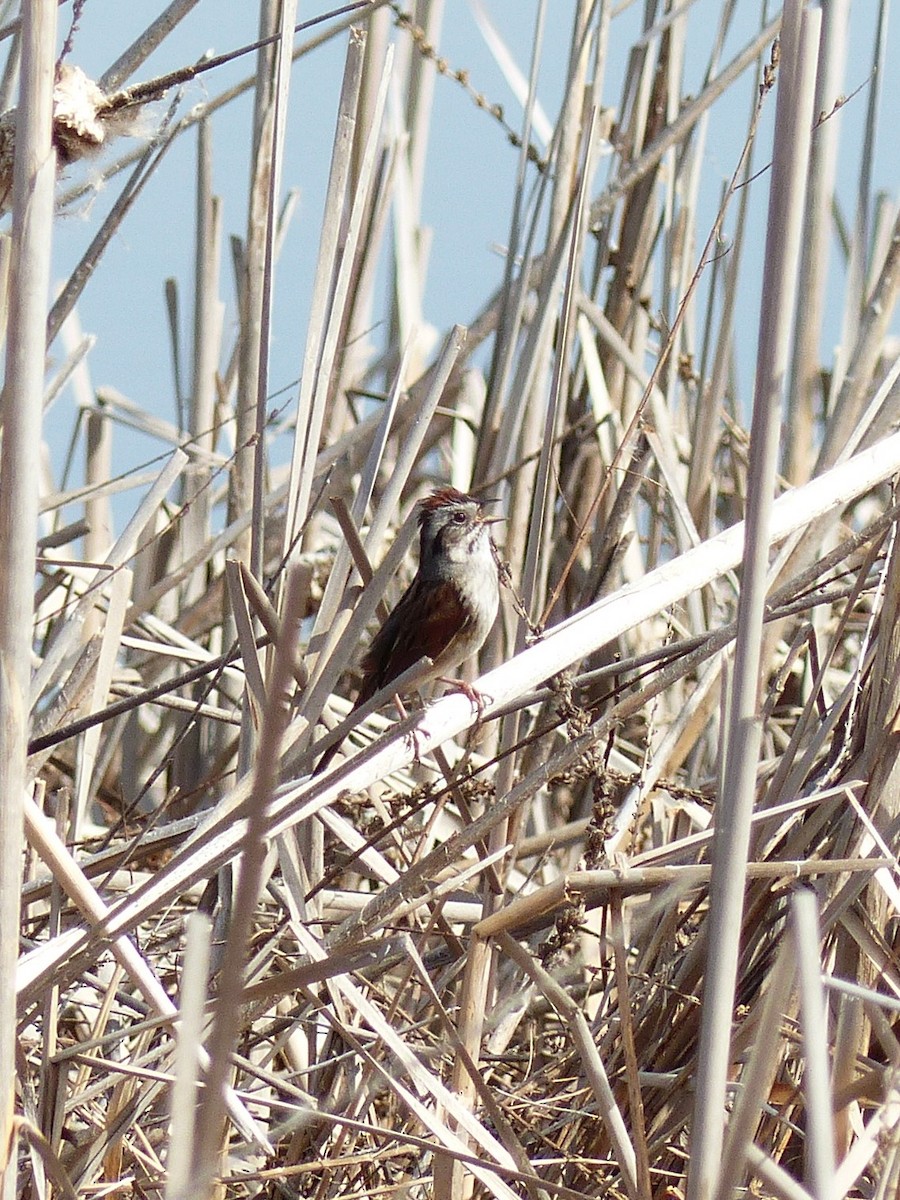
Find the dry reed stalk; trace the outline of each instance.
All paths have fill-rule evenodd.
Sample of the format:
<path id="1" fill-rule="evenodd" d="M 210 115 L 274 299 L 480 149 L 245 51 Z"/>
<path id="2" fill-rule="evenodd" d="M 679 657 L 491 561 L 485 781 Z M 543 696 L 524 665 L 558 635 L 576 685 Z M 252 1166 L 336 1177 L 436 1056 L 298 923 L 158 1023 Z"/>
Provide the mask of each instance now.
<path id="1" fill-rule="evenodd" d="M 807 478 L 812 468 L 815 402 L 818 382 L 818 348 L 826 297 L 831 198 L 836 176 L 840 126 L 839 114 L 823 120 L 841 90 L 849 31 L 849 5 L 838 3 L 824 8 L 816 89 L 815 112 L 819 114 L 811 148 L 805 232 L 801 259 L 799 293 L 803 298 L 803 320 L 798 321 L 792 361 L 790 394 L 795 398 L 787 410 L 790 425 L 785 456 L 786 474 L 794 482 Z"/>
<path id="2" fill-rule="evenodd" d="M 0 1038 L 0 1164 L 4 1192 L 10 1196 L 15 1188 L 17 1149 L 14 1117 L 16 1086 L 16 1007 L 13 993 L 19 941 L 19 898 L 22 871 L 23 813 L 26 785 L 31 639 L 34 610 L 33 578 L 37 532 L 42 385 L 46 347 L 45 314 L 49 285 L 55 155 L 50 138 L 56 25 L 55 4 L 51 1 L 31 5 L 22 16 L 20 110 L 12 185 L 13 217 L 5 377 L 3 393 L 0 510 L 0 742 Z"/>
<path id="3" fill-rule="evenodd" d="M 361 82 L 365 36 L 359 31 L 354 31 L 349 44 L 325 205 L 325 215 L 311 302 L 311 315 L 304 354 L 288 496 L 288 506 L 284 529 L 284 553 L 292 547 L 305 521 L 313 482 L 312 475 L 322 426 L 330 362 L 322 363 L 328 319 L 332 316 L 330 301 L 340 267 L 338 262 L 341 227 L 348 200 L 346 193 L 350 170 L 356 108 Z"/>
<path id="4" fill-rule="evenodd" d="M 754 800 L 761 729 L 757 718 L 761 672 L 769 665 L 761 660 L 764 604 L 768 587 L 769 539 L 792 318 L 796 303 L 797 280 L 820 23 L 797 3 L 785 6 L 774 148 L 748 478 L 748 503 L 731 704 L 723 781 L 723 801 L 717 814 L 714 869 L 710 892 L 710 935 L 699 1064 L 704 1085 L 698 1090 L 688 1193 L 690 1200 L 713 1193 L 720 1169 L 725 1117 L 725 1096 L 743 900 L 743 870 L 749 846 L 749 820 Z"/>
<path id="5" fill-rule="evenodd" d="M 710 919 L 712 923 L 701 1045 L 701 1067 L 706 1085 L 698 1096 L 690 1179 L 691 1197 L 713 1193 L 720 1168 L 725 1121 L 725 1094 L 743 891 L 743 868 L 749 844 L 749 816 L 754 801 L 760 732 L 756 718 L 761 667 L 760 651 L 768 578 L 768 528 L 772 509 L 791 318 L 796 302 L 796 276 L 800 242 L 800 218 L 806 179 L 819 26 L 796 5 L 786 8 L 782 37 L 781 81 L 775 123 L 775 149 L 758 354 L 754 410 L 750 438 L 750 473 L 748 483 L 748 512 L 731 707 L 722 791 L 726 798 L 716 822 L 715 870 L 710 888 Z"/>
<path id="6" fill-rule="evenodd" d="M 833 1123 L 834 1106 L 830 1074 L 827 1013 L 821 977 L 817 899 L 813 891 L 800 890 L 792 896 L 792 913 L 800 995 L 800 1012 L 805 1054 L 804 1088 L 809 1125 L 808 1130 L 805 1174 L 811 1193 L 827 1199 L 837 1194 L 834 1189 L 836 1162 Z"/>

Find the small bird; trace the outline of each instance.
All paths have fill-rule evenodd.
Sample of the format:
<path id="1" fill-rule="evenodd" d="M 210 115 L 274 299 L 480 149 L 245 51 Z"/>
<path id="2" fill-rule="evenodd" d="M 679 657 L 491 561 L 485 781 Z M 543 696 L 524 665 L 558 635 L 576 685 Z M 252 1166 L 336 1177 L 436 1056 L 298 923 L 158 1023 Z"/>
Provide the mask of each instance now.
<path id="1" fill-rule="evenodd" d="M 489 526 L 502 518 L 484 517 L 481 501 L 448 486 L 436 490 L 420 502 L 418 518 L 420 534 L 419 565 L 413 580 L 372 641 L 362 661 L 363 679 L 353 712 L 426 655 L 433 665 L 418 683 L 419 687 L 441 677 L 470 694 L 470 687 L 446 676 L 480 649 L 495 622 L 499 603 L 499 572 Z M 314 769 L 314 776 L 324 771 L 339 748 L 340 742 L 326 751 Z"/>

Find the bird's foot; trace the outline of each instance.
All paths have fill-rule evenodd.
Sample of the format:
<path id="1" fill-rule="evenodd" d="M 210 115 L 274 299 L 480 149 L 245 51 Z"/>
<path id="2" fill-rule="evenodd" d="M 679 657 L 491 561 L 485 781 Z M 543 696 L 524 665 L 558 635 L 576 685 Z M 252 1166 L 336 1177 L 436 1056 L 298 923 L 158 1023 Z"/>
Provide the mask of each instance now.
<path id="1" fill-rule="evenodd" d="M 413 762 L 418 765 L 421 765 L 423 748 L 427 745 L 430 735 L 428 730 L 424 727 L 413 727 L 406 735 L 406 739 L 413 756 Z"/>
<path id="2" fill-rule="evenodd" d="M 479 691 L 466 681 L 460 679 L 446 678 L 441 677 L 440 681 L 446 684 L 456 691 L 462 692 L 473 706 L 479 725 L 483 719 L 485 710 L 493 701 L 491 696 Z"/>

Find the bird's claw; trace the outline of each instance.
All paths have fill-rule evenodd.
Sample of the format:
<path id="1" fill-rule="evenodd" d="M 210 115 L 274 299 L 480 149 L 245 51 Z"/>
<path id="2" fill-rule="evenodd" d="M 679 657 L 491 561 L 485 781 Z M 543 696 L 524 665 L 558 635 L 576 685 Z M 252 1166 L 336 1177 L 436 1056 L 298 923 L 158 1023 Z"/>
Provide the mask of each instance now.
<path id="1" fill-rule="evenodd" d="M 450 686 L 455 690 L 464 694 L 472 706 L 476 714 L 476 723 L 481 724 L 486 708 L 493 702 L 493 698 L 485 693 L 479 691 L 466 681 L 459 679 L 443 679 L 442 681 Z"/>

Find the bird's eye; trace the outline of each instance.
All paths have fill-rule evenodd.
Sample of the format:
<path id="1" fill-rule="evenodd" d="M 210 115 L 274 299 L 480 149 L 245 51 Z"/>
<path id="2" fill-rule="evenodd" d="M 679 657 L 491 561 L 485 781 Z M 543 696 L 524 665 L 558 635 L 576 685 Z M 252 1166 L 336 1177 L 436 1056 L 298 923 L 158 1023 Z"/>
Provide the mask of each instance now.
<path id="1" fill-rule="evenodd" d="M 452 519 L 456 524 L 460 525 L 466 522 L 467 518 L 465 513 L 462 511 L 456 511 L 453 515 Z"/>

